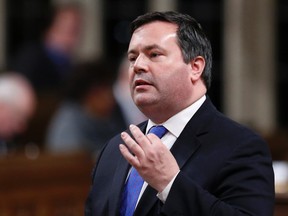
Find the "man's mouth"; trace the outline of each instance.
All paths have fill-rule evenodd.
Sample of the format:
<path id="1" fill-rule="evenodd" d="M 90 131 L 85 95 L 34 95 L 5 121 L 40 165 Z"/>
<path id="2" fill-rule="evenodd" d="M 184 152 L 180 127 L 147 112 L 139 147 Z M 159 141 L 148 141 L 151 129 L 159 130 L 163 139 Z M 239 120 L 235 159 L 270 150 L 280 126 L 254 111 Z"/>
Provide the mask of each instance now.
<path id="1" fill-rule="evenodd" d="M 135 81 L 134 84 L 135 87 L 140 86 L 146 85 L 150 85 L 152 84 L 142 79 L 139 79 Z"/>

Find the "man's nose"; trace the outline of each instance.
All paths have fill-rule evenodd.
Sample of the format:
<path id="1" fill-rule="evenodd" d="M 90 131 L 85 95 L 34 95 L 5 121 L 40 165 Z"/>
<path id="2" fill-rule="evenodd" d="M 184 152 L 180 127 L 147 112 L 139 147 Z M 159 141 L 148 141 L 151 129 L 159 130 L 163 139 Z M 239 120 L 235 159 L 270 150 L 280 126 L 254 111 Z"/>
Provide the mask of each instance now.
<path id="1" fill-rule="evenodd" d="M 134 64 L 134 72 L 137 73 L 144 72 L 148 71 L 148 62 L 146 57 L 144 56 L 146 55 L 139 55 L 135 61 Z"/>

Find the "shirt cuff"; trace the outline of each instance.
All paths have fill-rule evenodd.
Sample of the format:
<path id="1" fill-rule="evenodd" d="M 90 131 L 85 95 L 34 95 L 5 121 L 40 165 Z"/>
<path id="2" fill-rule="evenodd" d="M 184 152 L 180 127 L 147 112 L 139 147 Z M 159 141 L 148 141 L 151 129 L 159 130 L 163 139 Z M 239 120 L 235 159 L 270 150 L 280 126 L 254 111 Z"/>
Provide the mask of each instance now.
<path id="1" fill-rule="evenodd" d="M 156 195 L 162 202 L 164 204 L 169 194 L 171 188 L 173 184 L 175 179 L 179 173 L 181 171 L 179 170 L 178 172 L 168 184 L 164 189 L 164 190 Z"/>

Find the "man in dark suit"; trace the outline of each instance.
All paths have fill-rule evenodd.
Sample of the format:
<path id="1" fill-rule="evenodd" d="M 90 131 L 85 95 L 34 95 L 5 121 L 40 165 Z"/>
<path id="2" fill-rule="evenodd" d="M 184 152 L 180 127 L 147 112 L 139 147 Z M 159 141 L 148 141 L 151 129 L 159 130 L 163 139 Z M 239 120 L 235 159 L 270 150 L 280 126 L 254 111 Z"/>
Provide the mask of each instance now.
<path id="1" fill-rule="evenodd" d="M 240 215 L 269 216 L 273 215 L 274 191 L 274 178 L 268 147 L 260 137 L 250 130 L 232 121 L 216 110 L 206 93 L 210 85 L 211 77 L 212 56 L 211 46 L 200 25 L 190 16 L 172 12 L 152 12 L 139 17 L 133 21 L 131 26 L 132 34 L 128 50 L 128 58 L 130 62 L 129 74 L 132 98 L 141 111 L 150 119 L 137 126 L 131 125 L 128 131 L 122 133 L 109 141 L 100 155 L 93 173 L 93 184 L 86 205 L 85 216 L 122 215 L 135 215 L 139 216 L 164 215 L 208 216 L 213 215 L 225 216 Z M 132 206 L 132 214 L 129 210 L 132 198 L 125 195 L 134 195 L 137 185 L 133 180 L 137 177 L 144 180 L 135 206 Z M 147 134 L 154 125 L 163 125 L 168 131 L 161 139 L 153 134 Z M 130 191 L 131 181 L 134 188 Z"/>

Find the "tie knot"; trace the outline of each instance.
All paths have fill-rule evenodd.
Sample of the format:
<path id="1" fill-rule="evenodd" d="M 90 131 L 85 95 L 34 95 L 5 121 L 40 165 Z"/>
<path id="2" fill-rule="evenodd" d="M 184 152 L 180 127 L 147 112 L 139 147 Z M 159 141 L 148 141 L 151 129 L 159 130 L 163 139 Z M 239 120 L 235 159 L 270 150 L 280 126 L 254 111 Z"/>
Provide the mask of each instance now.
<path id="1" fill-rule="evenodd" d="M 152 133 L 156 135 L 161 139 L 165 134 L 167 131 L 167 129 L 162 125 L 159 125 L 151 127 L 148 133 Z"/>

